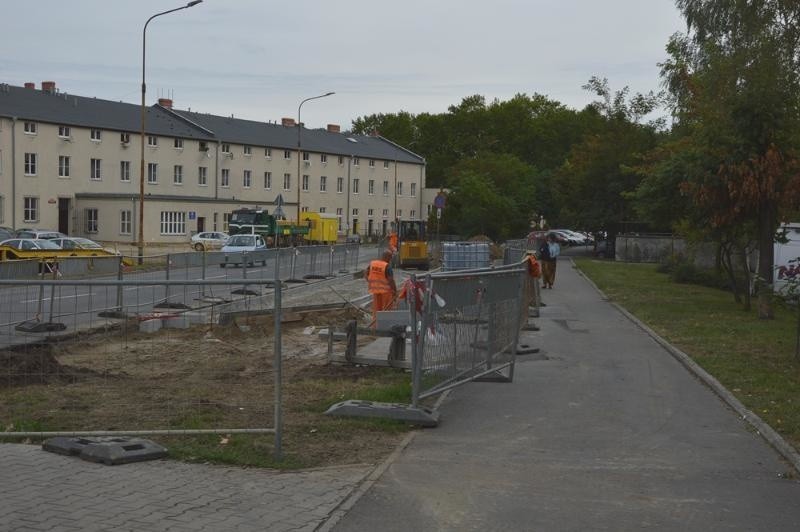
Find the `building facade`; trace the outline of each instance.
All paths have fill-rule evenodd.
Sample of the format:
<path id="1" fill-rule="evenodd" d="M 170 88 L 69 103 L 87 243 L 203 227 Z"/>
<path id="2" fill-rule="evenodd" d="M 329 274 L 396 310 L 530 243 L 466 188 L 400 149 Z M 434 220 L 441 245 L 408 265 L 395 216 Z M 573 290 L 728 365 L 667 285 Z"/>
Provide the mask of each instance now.
<path id="1" fill-rule="evenodd" d="M 285 117 L 279 125 L 175 109 L 169 99 L 161 99 L 146 110 L 144 169 L 144 233 L 146 243 L 185 242 L 195 231 L 226 230 L 230 212 L 239 207 L 261 207 L 273 213 L 277 201 L 288 219 L 296 219 L 298 204 L 301 211 L 323 212 L 338 215 L 341 234 L 381 235 L 388 232 L 394 219 L 425 219 L 430 206 L 424 205 L 425 159 L 383 138 L 342 133 L 336 124 L 323 129 L 308 129 Z M 51 229 L 106 242 L 134 242 L 138 239 L 141 163 L 140 106 L 67 94 L 56 89 L 54 82 L 43 82 L 39 90 L 33 83 L 20 87 L 0 83 L 0 225 L 14 229 L 31 228 Z"/>

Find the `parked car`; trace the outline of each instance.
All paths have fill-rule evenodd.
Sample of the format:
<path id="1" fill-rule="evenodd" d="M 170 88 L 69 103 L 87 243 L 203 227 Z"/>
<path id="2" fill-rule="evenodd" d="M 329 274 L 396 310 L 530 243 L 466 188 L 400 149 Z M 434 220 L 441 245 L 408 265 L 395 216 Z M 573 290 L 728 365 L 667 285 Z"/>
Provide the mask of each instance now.
<path id="1" fill-rule="evenodd" d="M 12 238 L 0 242 L 0 246 L 7 246 L 19 250 L 29 251 L 44 250 L 61 250 L 61 248 L 50 240 L 44 239 L 18 238 Z"/>
<path id="2" fill-rule="evenodd" d="M 227 233 L 221 232 L 201 232 L 196 234 L 191 237 L 191 245 L 195 250 L 200 251 L 211 249 L 217 249 L 222 248 L 230 237 Z"/>
<path id="3" fill-rule="evenodd" d="M 362 240 L 361 235 L 357 233 L 353 234 L 351 234 L 346 236 L 346 240 L 345 238 L 346 243 L 356 243 L 360 244 Z"/>
<path id="4" fill-rule="evenodd" d="M 14 230 L 10 228 L 4 227 L 0 227 L 0 241 L 2 241 L 14 238 Z"/>
<path id="5" fill-rule="evenodd" d="M 111 249 L 105 248 L 102 244 L 86 238 L 80 237 L 66 237 L 64 238 L 58 238 L 51 240 L 62 249 L 67 250 L 94 250 L 101 251 L 105 254 L 119 255 L 119 253 Z"/>
<path id="6" fill-rule="evenodd" d="M 50 240 L 69 236 L 57 231 L 30 229 L 21 229 L 16 232 L 15 237 L 22 239 L 43 239 Z"/>
<path id="7" fill-rule="evenodd" d="M 237 267 L 242 261 L 242 257 L 244 252 L 250 253 L 265 250 L 267 249 L 264 239 L 261 235 L 245 234 L 231 236 L 221 250 L 225 254 L 224 258 L 224 262 L 220 263 L 220 267 L 224 268 L 226 265 L 231 264 Z M 253 266 L 255 261 L 248 256 L 248 265 Z M 261 259 L 262 266 L 266 266 L 266 259 Z"/>

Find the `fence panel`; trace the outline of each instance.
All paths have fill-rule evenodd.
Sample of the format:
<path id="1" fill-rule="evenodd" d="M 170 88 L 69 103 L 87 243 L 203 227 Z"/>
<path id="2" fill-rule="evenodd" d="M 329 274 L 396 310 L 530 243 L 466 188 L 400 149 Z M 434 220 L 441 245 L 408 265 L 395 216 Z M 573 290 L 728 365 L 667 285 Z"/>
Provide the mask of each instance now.
<path id="1" fill-rule="evenodd" d="M 269 336 L 280 337 L 280 286 L 270 295 L 240 297 L 235 301 L 214 306 L 204 305 L 184 294 L 198 294 L 212 286 L 229 292 L 237 287 L 263 281 L 228 280 L 208 281 L 131 281 L 64 280 L 0 281 L 0 427 L 0 438 L 35 436 L 127 434 L 277 433 L 280 402 L 270 398 L 279 396 L 280 344 L 271 342 Z M 246 316 L 232 329 L 214 323 L 221 311 L 276 311 L 272 315 Z M 154 309 L 154 305 L 168 293 L 193 307 L 186 312 Z M 97 316 L 100 310 L 117 306 L 117 288 L 126 292 L 120 316 L 113 324 Z M 276 435 L 276 454 L 280 452 Z"/>
<path id="2" fill-rule="evenodd" d="M 4 261 L 0 262 L 0 279 L 23 279 L 36 277 L 39 273 L 39 260 L 15 260 L 11 261 Z"/>
<path id="3" fill-rule="evenodd" d="M 491 374 L 512 379 L 517 340 L 522 323 L 523 291 L 527 270 L 518 265 L 503 269 L 476 271 L 460 274 L 433 274 L 427 277 L 425 283 L 426 299 L 416 351 L 414 367 L 414 402 L 477 378 Z"/>

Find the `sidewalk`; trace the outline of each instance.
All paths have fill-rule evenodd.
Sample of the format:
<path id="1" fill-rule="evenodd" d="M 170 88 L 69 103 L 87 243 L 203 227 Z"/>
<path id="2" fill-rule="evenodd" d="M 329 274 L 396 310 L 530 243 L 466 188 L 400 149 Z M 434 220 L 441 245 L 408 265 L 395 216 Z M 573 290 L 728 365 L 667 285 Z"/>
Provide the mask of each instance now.
<path id="1" fill-rule="evenodd" d="M 794 471 L 747 425 L 657 343 L 612 306 L 564 260 L 559 261 L 555 290 L 545 290 L 541 318 L 535 320 L 542 330 L 526 339 L 543 348 L 540 354 L 519 357 L 513 384 L 472 383 L 453 391 L 441 407 L 442 423 L 437 429 L 422 431 L 332 529 L 337 531 L 534 530 L 747 530 L 800 531 L 800 482 L 784 478 Z"/>

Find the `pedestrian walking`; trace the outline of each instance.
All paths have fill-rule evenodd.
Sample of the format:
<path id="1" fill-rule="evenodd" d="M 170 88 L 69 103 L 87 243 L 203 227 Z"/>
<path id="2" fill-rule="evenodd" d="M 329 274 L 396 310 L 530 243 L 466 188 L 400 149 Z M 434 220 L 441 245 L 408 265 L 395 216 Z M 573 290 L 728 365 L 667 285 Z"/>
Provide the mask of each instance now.
<path id="1" fill-rule="evenodd" d="M 548 233 L 545 239 L 539 247 L 539 256 L 542 266 L 543 288 L 548 288 L 552 289 L 555 278 L 557 261 L 557 258 L 560 254 L 560 246 L 557 241 L 555 233 Z"/>
<path id="2" fill-rule="evenodd" d="M 397 293 L 397 289 L 393 274 L 393 270 L 390 264 L 393 254 L 389 249 L 382 253 L 382 258 L 371 261 L 365 273 L 368 284 L 368 289 L 373 298 L 372 307 L 372 322 L 371 326 L 375 329 L 377 322 L 377 311 L 390 310 L 394 307 L 394 303 Z"/>

